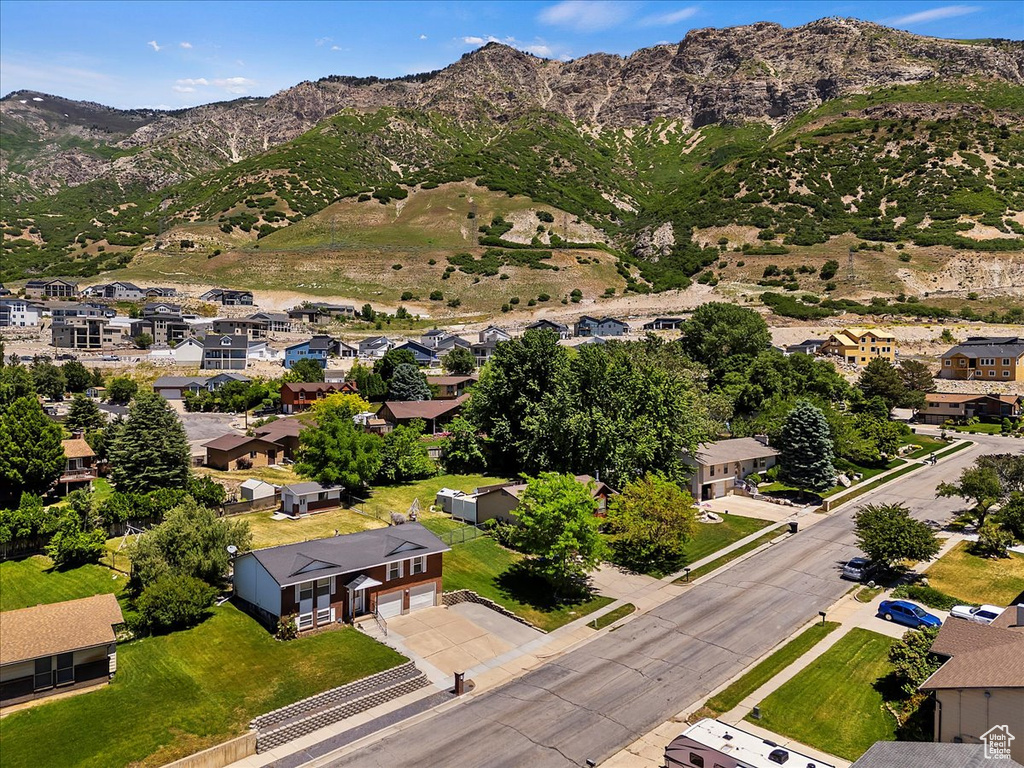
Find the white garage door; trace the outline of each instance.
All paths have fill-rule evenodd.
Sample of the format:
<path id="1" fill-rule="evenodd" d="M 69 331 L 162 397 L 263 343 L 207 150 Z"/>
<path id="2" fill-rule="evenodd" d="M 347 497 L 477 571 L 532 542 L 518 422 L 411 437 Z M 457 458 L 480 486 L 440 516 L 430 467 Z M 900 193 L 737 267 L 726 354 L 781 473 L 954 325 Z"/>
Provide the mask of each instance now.
<path id="1" fill-rule="evenodd" d="M 435 603 L 435 584 L 432 583 L 427 585 L 421 585 L 410 589 L 410 611 L 421 608 L 432 607 Z"/>
<path id="2" fill-rule="evenodd" d="M 380 616 L 386 619 L 401 615 L 403 603 L 403 591 L 399 590 L 393 593 L 378 595 L 377 602 L 377 610 Z"/>

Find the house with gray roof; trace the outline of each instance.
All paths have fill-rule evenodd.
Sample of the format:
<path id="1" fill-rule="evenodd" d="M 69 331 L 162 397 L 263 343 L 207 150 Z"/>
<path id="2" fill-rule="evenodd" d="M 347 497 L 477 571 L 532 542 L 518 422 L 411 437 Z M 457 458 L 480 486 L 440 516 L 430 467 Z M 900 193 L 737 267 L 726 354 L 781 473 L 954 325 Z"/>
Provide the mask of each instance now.
<path id="1" fill-rule="evenodd" d="M 546 319 L 542 319 L 526 326 L 524 331 L 539 330 L 547 330 L 556 332 L 561 340 L 571 338 L 572 334 L 571 330 L 567 325 Z"/>
<path id="2" fill-rule="evenodd" d="M 702 444 L 692 453 L 684 451 L 682 458 L 684 462 L 694 468 L 691 484 L 691 494 L 696 501 L 713 499 L 733 494 L 737 490 L 745 490 L 744 478 L 753 473 L 762 473 L 777 463 L 778 451 L 768 445 L 767 437 L 762 436 L 726 439 Z"/>
<path id="3" fill-rule="evenodd" d="M 593 336 L 606 337 L 610 336 L 614 337 L 621 336 L 629 333 L 631 327 L 623 321 L 607 316 L 600 319 L 585 315 L 579 318 L 574 327 L 574 334 L 578 337 L 589 337 Z"/>
<path id="4" fill-rule="evenodd" d="M 878 741 L 850 766 L 850 768 L 993 768 L 994 764 L 1000 768 L 1022 768 L 1021 764 L 1009 758 L 996 761 L 989 759 L 986 754 L 985 745 L 980 743 L 947 743 L 892 741 Z"/>
<path id="5" fill-rule="evenodd" d="M 953 347 L 942 355 L 939 377 L 947 379 L 978 380 L 995 382 L 1024 381 L 1024 337 L 970 337 L 960 344 Z"/>
<path id="6" fill-rule="evenodd" d="M 257 550 L 242 554 L 235 559 L 233 583 L 235 600 L 269 627 L 275 627 L 281 617 L 293 617 L 299 631 L 312 630 L 374 614 L 385 619 L 439 604 L 442 591 L 442 554 L 450 549 L 438 537 L 418 523 L 410 522 L 405 524 Z M 320 485 L 316 483 L 301 483 L 282 489 L 282 498 L 287 490 Z"/>
<path id="7" fill-rule="evenodd" d="M 241 335 L 211 335 L 204 338 L 201 368 L 219 370 L 245 370 L 249 348 L 249 340 L 247 336 Z"/>

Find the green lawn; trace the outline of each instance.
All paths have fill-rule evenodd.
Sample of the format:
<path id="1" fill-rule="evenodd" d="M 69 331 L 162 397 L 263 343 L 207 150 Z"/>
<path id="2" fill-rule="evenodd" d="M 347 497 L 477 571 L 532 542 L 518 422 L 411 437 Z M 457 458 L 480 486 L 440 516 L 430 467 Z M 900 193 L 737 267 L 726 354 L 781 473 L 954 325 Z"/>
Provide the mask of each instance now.
<path id="1" fill-rule="evenodd" d="M 806 630 L 760 662 L 741 677 L 708 701 L 706 706 L 720 713 L 726 713 L 739 705 L 741 701 L 784 670 L 813 647 L 832 631 L 840 626 L 838 622 L 828 622 L 824 624 L 818 623 Z"/>
<path id="2" fill-rule="evenodd" d="M 942 458 L 967 448 L 974 444 L 969 441 L 961 441 L 951 447 L 936 454 L 936 458 Z"/>
<path id="3" fill-rule="evenodd" d="M 394 485 L 373 487 L 367 499 L 356 505 L 370 513 L 387 518 L 392 511 L 405 514 L 417 498 L 421 509 L 425 514 L 434 503 L 438 491 L 445 487 L 469 492 L 477 487 L 497 484 L 506 481 L 502 478 L 478 474 L 457 475 L 453 474 L 443 474 L 424 480 Z"/>
<path id="4" fill-rule="evenodd" d="M 491 537 L 481 537 L 462 544 L 456 544 L 444 557 L 443 587 L 446 592 L 461 589 L 469 589 L 502 605 L 541 629 L 550 631 L 613 602 L 611 598 L 597 595 L 581 603 L 560 603 L 553 601 L 550 588 L 546 583 L 529 575 L 519 564 L 525 559 L 523 555 L 501 547 Z"/>
<path id="5" fill-rule="evenodd" d="M 876 684 L 891 671 L 886 655 L 896 639 L 855 627 L 821 656 L 762 702 L 760 720 L 749 720 L 770 730 L 848 760 L 855 760 L 878 740 L 895 740 L 897 724 L 894 717 L 883 707 L 883 695 Z"/>
<path id="6" fill-rule="evenodd" d="M 734 515 L 725 515 L 721 523 L 700 523 L 693 538 L 686 546 L 684 550 L 684 563 L 692 563 L 702 559 L 725 547 L 770 525 L 772 521 Z"/>
<path id="7" fill-rule="evenodd" d="M 855 487 L 886 471 L 893 469 L 906 463 L 903 459 L 893 459 L 884 466 L 878 467 L 870 467 L 851 463 L 851 468 L 844 471 L 848 476 L 853 473 L 860 474 L 862 478 L 849 487 Z M 775 482 L 759 488 L 760 492 L 765 493 L 795 491 L 800 490 L 782 482 Z M 838 484 L 819 495 L 824 499 L 849 489 L 846 487 Z"/>
<path id="8" fill-rule="evenodd" d="M 927 435 L 919 434 L 909 434 L 904 439 L 904 444 L 919 446 L 916 450 L 906 455 L 906 458 L 913 459 L 918 459 L 927 457 L 936 452 L 948 446 L 948 442 Z"/>
<path id="9" fill-rule="evenodd" d="M 384 526 L 384 521 L 363 515 L 348 509 L 335 509 L 294 520 L 290 519 L 273 519 L 274 511 L 259 511 L 236 516 L 231 520 L 243 520 L 249 523 L 253 536 L 253 548 L 261 548 L 332 536 L 337 529 L 341 535 Z"/>
<path id="10" fill-rule="evenodd" d="M 619 620 L 620 619 L 633 613 L 636 609 L 634 605 L 630 603 L 626 603 L 591 621 L 586 625 L 596 630 L 599 630 Z"/>
<path id="11" fill-rule="evenodd" d="M 62 571 L 53 569 L 51 559 L 40 555 L 20 560 L 0 561 L 0 611 L 4 611 L 86 597 L 103 593 L 119 593 L 126 582 L 124 576 L 115 573 L 105 566 L 92 564 Z"/>
<path id="12" fill-rule="evenodd" d="M 952 429 L 959 432 L 990 434 L 1000 434 L 1002 431 L 1000 423 L 978 423 L 973 425 L 955 426 Z"/>
<path id="13" fill-rule="evenodd" d="M 847 493 L 841 496 L 836 502 L 837 505 L 845 503 L 865 493 L 912 471 L 922 466 L 914 463 L 905 465 L 888 475 L 884 477 L 874 479 L 869 482 L 857 484 Z"/>
<path id="14" fill-rule="evenodd" d="M 354 629 L 344 628 L 284 643 L 275 640 L 263 627 L 228 603 L 214 610 L 212 617 L 194 629 L 130 642 L 118 647 L 118 671 L 112 683 L 103 689 L 14 713 L 3 719 L 3 768 L 83 766 L 114 768 L 121 766 L 158 766 L 245 732 L 249 719 L 316 693 L 403 663 L 403 656 Z"/>
<path id="15" fill-rule="evenodd" d="M 676 579 L 676 583 L 684 583 L 688 581 L 693 581 L 717 569 L 759 547 L 770 541 L 785 535 L 787 529 L 781 528 L 768 531 L 751 541 L 719 557 L 704 565 L 692 570 L 688 578 L 684 576 Z"/>
<path id="16" fill-rule="evenodd" d="M 960 542 L 925 571 L 930 586 L 965 602 L 976 604 L 991 604 L 1005 607 L 1024 592 L 1024 555 L 1010 552 L 1008 558 L 994 559 L 984 558 L 969 554 L 969 542 Z"/>

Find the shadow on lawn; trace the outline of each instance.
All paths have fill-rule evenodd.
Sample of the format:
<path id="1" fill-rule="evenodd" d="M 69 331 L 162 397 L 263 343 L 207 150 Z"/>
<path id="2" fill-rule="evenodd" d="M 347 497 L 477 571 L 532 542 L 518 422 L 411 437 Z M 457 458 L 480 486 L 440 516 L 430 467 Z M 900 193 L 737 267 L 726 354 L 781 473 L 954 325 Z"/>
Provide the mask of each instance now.
<path id="1" fill-rule="evenodd" d="M 895 735 L 897 741 L 912 741 L 927 742 L 932 741 L 934 725 L 934 701 L 930 696 L 919 693 L 908 695 L 903 691 L 898 677 L 892 672 L 876 680 L 873 686 L 883 697 L 885 707 L 894 718 L 897 724 Z"/>
<path id="2" fill-rule="evenodd" d="M 509 567 L 494 580 L 506 597 L 542 611 L 550 611 L 579 604 L 593 597 L 589 581 L 585 581 L 557 595 L 551 584 L 538 572 L 529 560 L 515 563 Z"/>

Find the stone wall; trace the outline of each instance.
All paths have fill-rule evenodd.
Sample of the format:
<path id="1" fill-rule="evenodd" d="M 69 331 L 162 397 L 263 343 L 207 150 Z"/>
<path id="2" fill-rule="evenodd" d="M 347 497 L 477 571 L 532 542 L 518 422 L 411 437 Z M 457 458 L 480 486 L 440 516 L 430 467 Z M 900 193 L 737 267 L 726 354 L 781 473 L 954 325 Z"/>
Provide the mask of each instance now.
<path id="1" fill-rule="evenodd" d="M 539 631 L 544 631 L 499 604 L 468 589 L 462 589 L 449 592 L 445 592 L 442 596 L 442 601 L 445 606 L 450 606 L 466 602 L 473 602 L 484 606 L 518 622 Z"/>

